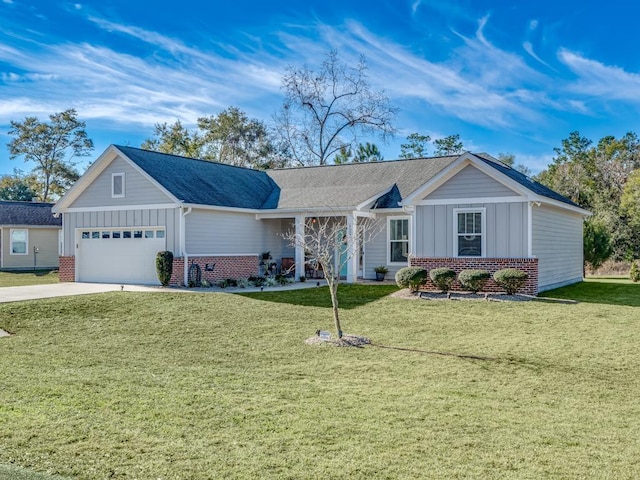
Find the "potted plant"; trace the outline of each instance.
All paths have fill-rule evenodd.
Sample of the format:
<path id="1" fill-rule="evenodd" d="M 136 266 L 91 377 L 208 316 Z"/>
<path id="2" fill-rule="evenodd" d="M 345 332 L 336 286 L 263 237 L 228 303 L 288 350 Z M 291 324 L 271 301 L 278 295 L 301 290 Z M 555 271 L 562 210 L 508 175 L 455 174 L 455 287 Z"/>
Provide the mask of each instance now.
<path id="1" fill-rule="evenodd" d="M 388 268 L 386 266 L 382 265 L 374 268 L 374 270 L 376 274 L 376 280 L 379 281 L 383 281 L 385 278 L 386 273 L 388 272 Z"/>

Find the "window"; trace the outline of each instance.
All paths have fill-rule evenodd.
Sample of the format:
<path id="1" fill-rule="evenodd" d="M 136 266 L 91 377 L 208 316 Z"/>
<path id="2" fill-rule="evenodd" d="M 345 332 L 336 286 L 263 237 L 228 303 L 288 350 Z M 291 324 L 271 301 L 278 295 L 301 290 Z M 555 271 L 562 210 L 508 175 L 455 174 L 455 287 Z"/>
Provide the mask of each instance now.
<path id="1" fill-rule="evenodd" d="M 409 217 L 405 217 L 401 218 L 395 217 L 389 219 L 388 228 L 389 241 L 388 244 L 388 257 L 389 263 L 399 263 L 406 264 L 408 260 L 410 235 L 409 228 Z"/>
<path id="2" fill-rule="evenodd" d="M 454 209 L 456 230 L 454 236 L 456 257 L 482 257 L 485 255 L 484 240 L 484 219 L 485 209 Z"/>
<path id="3" fill-rule="evenodd" d="M 10 231 L 11 245 L 11 255 L 27 255 L 28 235 L 28 231 L 25 229 L 13 229 Z"/>
<path id="4" fill-rule="evenodd" d="M 128 239 L 132 238 L 131 237 L 131 231 L 123 231 L 123 238 Z"/>
<path id="5" fill-rule="evenodd" d="M 112 198 L 121 198 L 125 196 L 125 173 L 112 173 Z"/>
<path id="6" fill-rule="evenodd" d="M 145 239 L 154 238 L 154 231 L 152 230 L 145 230 L 144 233 L 144 237 Z"/>
<path id="7" fill-rule="evenodd" d="M 163 230 L 160 230 L 156 231 L 156 238 L 165 238 L 165 231 Z"/>

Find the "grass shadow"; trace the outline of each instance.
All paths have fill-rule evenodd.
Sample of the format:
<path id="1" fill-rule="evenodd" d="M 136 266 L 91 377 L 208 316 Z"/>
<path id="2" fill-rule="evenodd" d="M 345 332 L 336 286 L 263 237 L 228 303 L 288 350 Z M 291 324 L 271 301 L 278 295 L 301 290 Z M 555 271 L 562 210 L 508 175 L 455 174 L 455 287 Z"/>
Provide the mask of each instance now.
<path id="1" fill-rule="evenodd" d="M 323 287 L 295 290 L 265 292 L 237 293 L 237 295 L 268 302 L 282 303 L 294 305 L 327 308 L 332 308 L 330 293 L 328 287 Z M 339 307 L 345 309 L 351 309 L 359 307 L 378 300 L 398 290 L 398 286 L 392 285 L 341 284 L 338 288 L 338 295 Z"/>
<path id="2" fill-rule="evenodd" d="M 539 295 L 540 298 L 555 298 L 575 300 L 579 302 L 601 304 L 625 306 L 640 306 L 640 284 L 633 283 L 628 279 L 617 277 L 591 277 L 582 282 L 572 285 L 544 292 Z"/>

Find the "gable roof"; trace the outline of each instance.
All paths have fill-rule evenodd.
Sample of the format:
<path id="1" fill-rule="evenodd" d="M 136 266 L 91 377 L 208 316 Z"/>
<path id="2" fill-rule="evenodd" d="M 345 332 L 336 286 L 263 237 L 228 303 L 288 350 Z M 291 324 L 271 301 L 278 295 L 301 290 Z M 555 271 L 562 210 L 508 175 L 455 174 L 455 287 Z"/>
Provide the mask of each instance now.
<path id="1" fill-rule="evenodd" d="M 264 209 L 277 208 L 278 204 L 279 188 L 265 172 L 230 165 L 167 154 L 125 146 L 116 146 L 116 148 L 175 197 L 187 204 L 194 204 L 253 209 Z"/>
<path id="2" fill-rule="evenodd" d="M 518 187 L 522 195 L 536 201 L 546 196 L 551 203 L 584 213 L 588 213 L 568 199 L 485 153 L 473 154 L 468 152 L 460 155 L 351 164 L 299 167 L 262 171 L 124 146 L 111 145 L 73 187 L 54 207 L 54 211 L 63 211 L 119 154 L 176 202 L 188 205 L 258 210 L 309 210 L 346 208 L 401 209 L 403 203 L 410 204 L 435 185 L 444 181 L 461 166 L 470 163 L 489 174 L 511 188 Z"/>
<path id="3" fill-rule="evenodd" d="M 0 225 L 41 226 L 62 226 L 62 217 L 54 217 L 52 211 L 53 203 L 35 202 L 7 201 L 0 201 Z"/>
<path id="4" fill-rule="evenodd" d="M 337 165 L 314 166 L 284 169 L 267 170 L 267 173 L 281 189 L 278 208 L 302 208 L 355 206 L 377 195 L 385 196 L 385 208 L 399 208 L 399 204 L 389 201 L 392 187 L 396 186 L 397 191 L 392 193 L 397 198 L 398 192 L 401 200 L 417 189 L 458 158 L 457 156 L 452 156 Z"/>
<path id="5" fill-rule="evenodd" d="M 480 160 L 530 190 L 539 195 L 576 207 L 581 208 L 581 207 L 569 199 L 518 171 L 503 163 L 488 156 L 481 154 L 482 155 L 477 155 Z"/>

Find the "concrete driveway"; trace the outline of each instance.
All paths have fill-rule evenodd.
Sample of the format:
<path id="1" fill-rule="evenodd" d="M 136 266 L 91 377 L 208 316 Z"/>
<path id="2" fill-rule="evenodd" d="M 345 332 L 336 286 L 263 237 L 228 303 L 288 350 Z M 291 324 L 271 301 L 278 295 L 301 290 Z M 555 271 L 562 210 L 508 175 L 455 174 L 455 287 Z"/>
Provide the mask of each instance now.
<path id="1" fill-rule="evenodd" d="M 55 284 L 24 286 L 8 287 L 0 288 L 0 303 L 14 302 L 19 301 L 47 298 L 88 294 L 108 292 L 121 290 L 121 284 L 79 283 L 59 283 Z M 132 285 L 124 285 L 122 289 L 125 291 L 148 292 L 154 292 L 163 291 L 158 287 L 152 287 Z"/>

